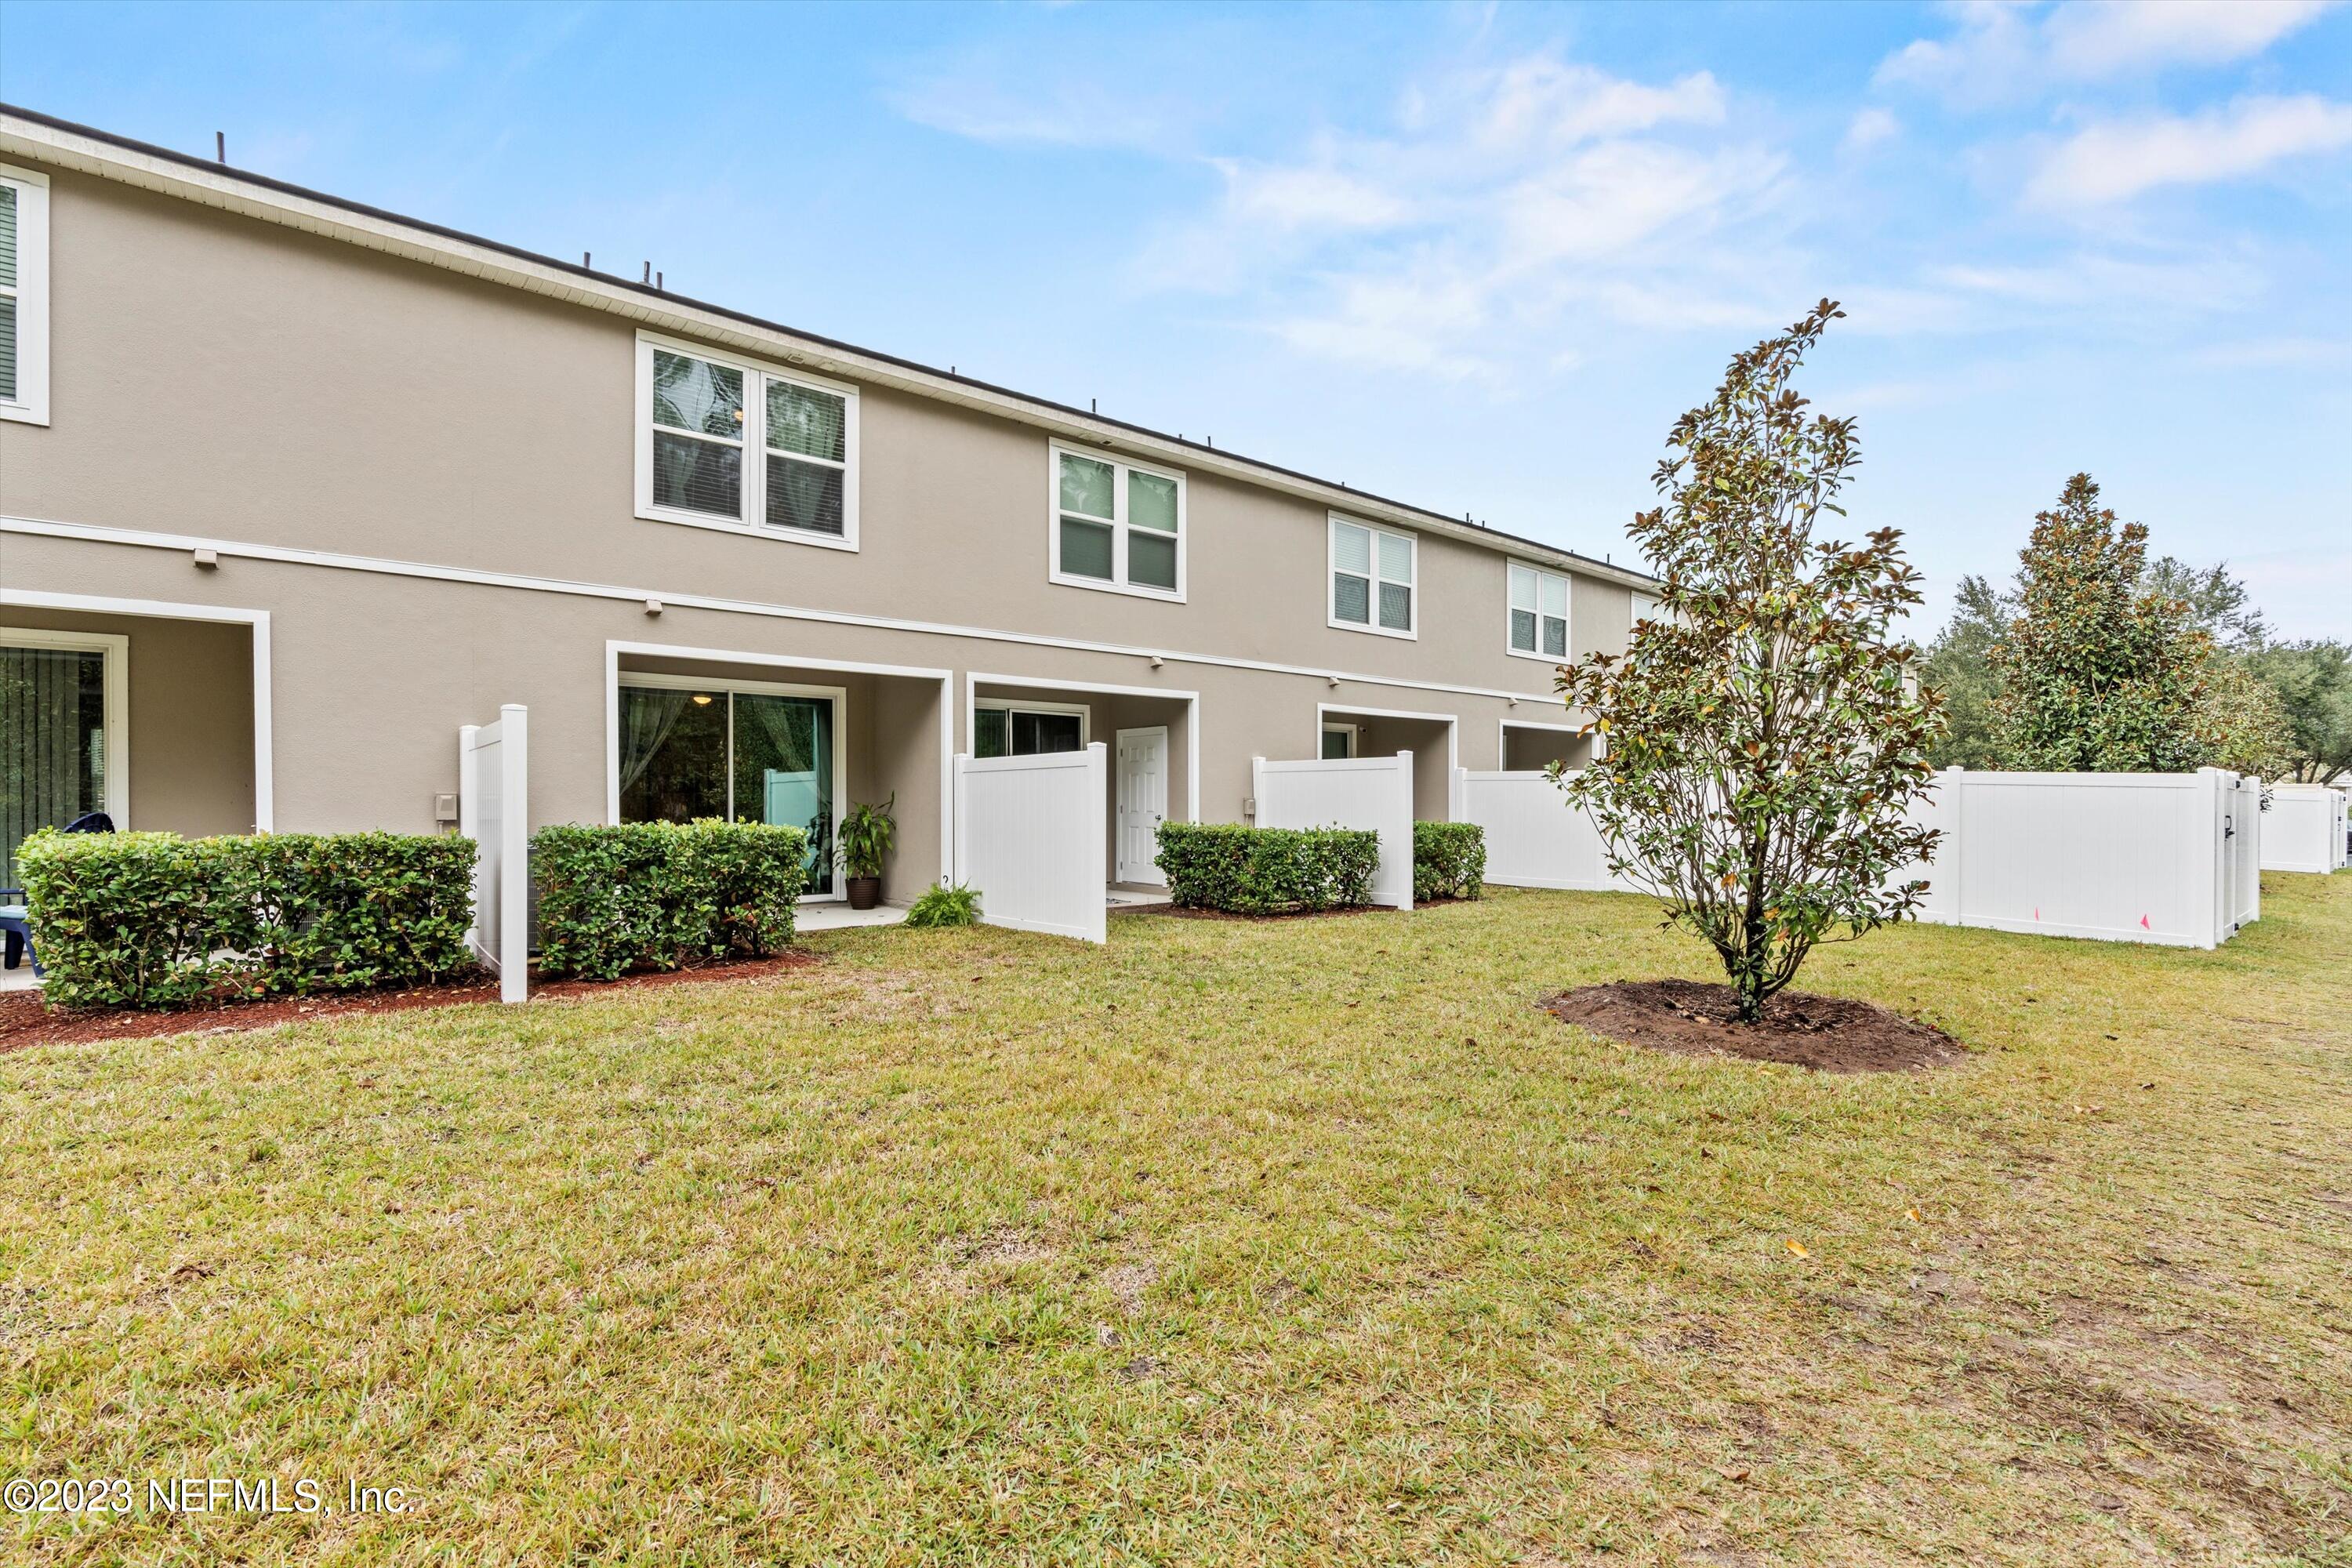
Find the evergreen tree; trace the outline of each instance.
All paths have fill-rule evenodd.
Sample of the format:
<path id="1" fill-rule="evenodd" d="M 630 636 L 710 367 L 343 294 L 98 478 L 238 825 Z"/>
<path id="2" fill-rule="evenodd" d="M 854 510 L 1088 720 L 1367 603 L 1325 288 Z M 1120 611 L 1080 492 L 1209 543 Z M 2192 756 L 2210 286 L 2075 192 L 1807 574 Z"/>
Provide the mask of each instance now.
<path id="1" fill-rule="evenodd" d="M 2003 768 L 2023 771 L 2177 772 L 2192 770 L 2208 761 L 2209 743 L 2198 722 L 2215 644 L 2194 622 L 2186 600 L 2140 592 L 2148 531 L 2143 523 L 2118 524 L 2115 511 L 2098 505 L 2099 489 L 2086 473 L 2068 479 L 2055 510 L 2041 512 L 2021 560 L 2017 615 L 1992 650 L 1991 666 L 2001 689 L 1992 701 L 1994 742 Z"/>

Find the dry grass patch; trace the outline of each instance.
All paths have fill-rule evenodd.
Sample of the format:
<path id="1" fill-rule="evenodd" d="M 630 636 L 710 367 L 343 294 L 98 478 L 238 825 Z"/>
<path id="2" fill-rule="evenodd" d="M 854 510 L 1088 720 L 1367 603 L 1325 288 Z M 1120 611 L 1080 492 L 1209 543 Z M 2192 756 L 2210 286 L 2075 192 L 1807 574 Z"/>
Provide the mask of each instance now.
<path id="1" fill-rule="evenodd" d="M 0 1471 L 10 1477 L 279 1476 L 405 1487 L 410 1514 L 0 1520 L 0 1554 L 63 1563 L 2352 1563 L 2352 879 L 2270 878 L 2263 921 L 2215 954 L 1911 927 L 1820 954 L 1803 983 L 1934 1022 L 1968 1051 L 1935 1072 L 1853 1075 L 1611 1045 L 1538 1011 L 1541 997 L 1615 978 L 1707 975 L 1705 957 L 1630 897 L 1511 893 L 1418 913 L 1265 924 L 1124 917 L 1108 951 L 995 931 L 838 932 L 814 940 L 827 960 L 751 984 L 691 984 L 501 1008 L 321 1018 L 260 1034 L 47 1047 L 0 1059 Z"/>

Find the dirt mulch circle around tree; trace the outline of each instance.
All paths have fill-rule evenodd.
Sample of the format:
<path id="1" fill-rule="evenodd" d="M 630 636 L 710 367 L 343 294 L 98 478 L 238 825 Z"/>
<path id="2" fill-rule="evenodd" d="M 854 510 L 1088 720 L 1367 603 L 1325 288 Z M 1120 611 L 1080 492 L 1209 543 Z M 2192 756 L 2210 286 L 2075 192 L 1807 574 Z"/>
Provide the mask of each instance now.
<path id="1" fill-rule="evenodd" d="M 1963 1047 L 1941 1031 L 1865 1001 L 1785 991 L 1767 1002 L 1761 1022 L 1748 1026 L 1733 1022 L 1737 999 L 1730 986 L 1684 980 L 1655 980 L 1587 986 L 1550 996 L 1538 1004 L 1547 1013 L 1616 1041 L 1685 1055 L 1727 1056 L 1845 1072 L 1912 1070 L 1950 1064 L 1965 1056 Z"/>
<path id="2" fill-rule="evenodd" d="M 0 1056 L 32 1047 L 117 1039 L 238 1032 L 340 1016 L 389 1013 L 498 1002 L 497 982 L 476 980 L 459 984 L 398 990 L 229 1003 L 173 1012 L 120 1010 L 62 1011 L 46 1008 L 37 990 L 0 994 Z M 533 979 L 531 1001 L 574 998 L 687 983 L 755 980 L 820 962 L 814 953 L 793 952 L 765 959 L 625 975 L 615 981 Z"/>

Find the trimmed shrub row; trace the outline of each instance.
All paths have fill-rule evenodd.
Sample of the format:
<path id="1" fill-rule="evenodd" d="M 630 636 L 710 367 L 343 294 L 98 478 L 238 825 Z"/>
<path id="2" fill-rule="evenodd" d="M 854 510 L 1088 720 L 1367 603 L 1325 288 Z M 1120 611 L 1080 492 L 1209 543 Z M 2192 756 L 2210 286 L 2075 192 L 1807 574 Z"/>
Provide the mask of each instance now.
<path id="1" fill-rule="evenodd" d="M 463 936 L 469 922 L 475 844 L 464 837 L 374 833 L 331 835 L 283 834 L 186 839 L 169 833 L 67 834 L 47 831 L 28 837 L 18 851 L 48 1004 L 62 1007 L 170 1008 L 211 1001 L 409 985 L 441 981 L 473 967 Z"/>
<path id="2" fill-rule="evenodd" d="M 1248 914 L 1265 914 L 1363 906 L 1369 902 L 1378 863 L 1378 835 L 1372 831 L 1333 828 L 1301 830 L 1249 827 L 1244 826 L 1167 823 L 1159 827 L 1156 864 L 1166 873 L 1171 900 L 1175 905 Z"/>
<path id="3" fill-rule="evenodd" d="M 791 942 L 796 901 L 806 882 L 806 836 L 797 827 L 706 819 L 688 824 L 644 823 L 612 826 L 562 826 L 541 828 L 532 837 L 541 973 L 610 979 L 637 969 L 672 970 L 697 962 L 769 955 Z"/>
<path id="4" fill-rule="evenodd" d="M 1478 899 L 1481 895 L 1486 860 L 1482 826 L 1474 823 L 1416 821 L 1413 826 L 1413 890 L 1416 902 L 1439 898 Z"/>

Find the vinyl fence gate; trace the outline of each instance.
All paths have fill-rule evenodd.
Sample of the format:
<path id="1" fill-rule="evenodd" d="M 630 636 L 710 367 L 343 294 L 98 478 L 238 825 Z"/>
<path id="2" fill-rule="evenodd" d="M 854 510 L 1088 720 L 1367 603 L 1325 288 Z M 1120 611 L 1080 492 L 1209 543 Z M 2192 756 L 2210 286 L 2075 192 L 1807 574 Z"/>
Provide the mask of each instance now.
<path id="1" fill-rule="evenodd" d="M 2191 773 L 1943 772 L 1912 809 L 1912 820 L 1944 834 L 1932 861 L 1905 868 L 1896 879 L 1925 879 L 1929 886 L 1919 920 L 2025 932 L 2212 949 L 2259 917 L 2259 872 L 2263 828 L 2259 781 L 2211 767 Z"/>
<path id="2" fill-rule="evenodd" d="M 978 890 L 982 921 L 1101 943 L 1108 938 L 1108 766 L 1104 743 L 1095 742 L 1079 752 L 981 759 L 960 753 L 954 758 L 954 861 L 956 880 Z"/>
<path id="3" fill-rule="evenodd" d="M 1379 837 L 1379 858 L 1371 897 L 1372 903 L 1410 910 L 1413 906 L 1413 762 L 1410 751 L 1392 755 L 1324 761 L 1272 762 L 1262 757 L 1253 758 L 1254 823 L 1260 827 L 1303 829 L 1331 827 L 1375 831 Z"/>
<path id="4" fill-rule="evenodd" d="M 473 884 L 473 923 L 467 934 L 467 943 L 483 965 L 499 975 L 500 1001 L 518 1004 L 528 997 L 530 892 L 528 801 L 528 717 L 525 706 L 502 705 L 499 721 L 486 726 L 463 726 L 459 731 L 459 831 L 478 845 Z"/>
<path id="5" fill-rule="evenodd" d="M 2326 784 L 2279 784 L 2272 786 L 2272 806 L 2263 822 L 2262 869 L 2326 875 L 2347 865 L 2347 795 L 2344 789 Z"/>

